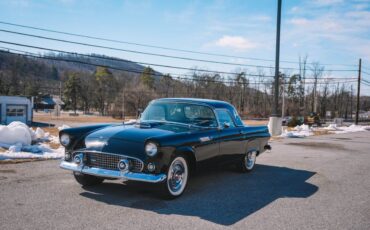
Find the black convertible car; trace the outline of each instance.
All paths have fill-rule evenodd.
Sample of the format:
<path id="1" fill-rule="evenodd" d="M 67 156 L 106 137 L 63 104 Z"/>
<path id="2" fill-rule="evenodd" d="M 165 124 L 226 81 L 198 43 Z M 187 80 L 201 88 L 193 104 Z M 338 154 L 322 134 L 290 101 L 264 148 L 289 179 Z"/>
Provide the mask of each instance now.
<path id="1" fill-rule="evenodd" d="M 145 110 L 137 122 L 116 125 L 108 124 L 65 129 L 59 132 L 60 142 L 65 148 L 65 159 L 60 163 L 61 168 L 73 171 L 74 177 L 81 185 L 86 186 L 102 183 L 104 179 L 115 179 L 132 180 L 153 183 L 161 183 L 165 195 L 170 198 L 178 197 L 184 192 L 191 172 L 196 169 L 200 162 L 211 160 L 234 163 L 242 173 L 252 171 L 256 161 L 256 157 L 270 147 L 268 143 L 270 136 L 267 126 L 245 126 L 234 108 L 231 104 L 222 101 L 199 99 L 177 98 L 165 98 L 152 101 Z"/>

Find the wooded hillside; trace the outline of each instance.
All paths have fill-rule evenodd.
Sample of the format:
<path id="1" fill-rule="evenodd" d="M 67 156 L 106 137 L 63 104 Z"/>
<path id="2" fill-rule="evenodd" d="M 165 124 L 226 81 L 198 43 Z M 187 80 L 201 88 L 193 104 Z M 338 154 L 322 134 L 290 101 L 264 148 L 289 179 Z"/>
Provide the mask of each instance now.
<path id="1" fill-rule="evenodd" d="M 194 71 L 186 76 L 173 76 L 157 72 L 150 67 L 146 67 L 129 61 L 101 59 L 106 56 L 86 57 L 51 53 L 47 55 L 51 59 L 41 59 L 23 56 L 4 52 L 0 52 L 0 95 L 22 95 L 38 97 L 49 94 L 56 95 L 61 94 L 67 109 L 76 110 L 82 110 L 86 112 L 97 111 L 104 115 L 122 116 L 123 110 L 125 115 L 135 115 L 139 109 L 143 109 L 151 99 L 163 97 L 192 97 L 218 99 L 230 102 L 244 115 L 251 117 L 268 117 L 271 112 L 273 78 L 267 78 L 263 71 L 252 77 L 247 74 L 248 70 L 239 70 L 237 74 L 231 75 L 224 75 Z M 281 82 L 280 98 L 283 99 L 282 90 L 284 93 L 285 115 L 305 115 L 315 110 L 324 117 L 327 111 L 332 111 L 332 117 L 336 116 L 350 118 L 355 108 L 355 88 L 345 82 L 321 81 L 326 68 L 318 63 L 307 65 L 303 62 L 298 73 L 281 74 Z M 370 110 L 370 97 L 361 97 L 361 110 Z M 60 59 L 69 61 L 60 61 Z"/>

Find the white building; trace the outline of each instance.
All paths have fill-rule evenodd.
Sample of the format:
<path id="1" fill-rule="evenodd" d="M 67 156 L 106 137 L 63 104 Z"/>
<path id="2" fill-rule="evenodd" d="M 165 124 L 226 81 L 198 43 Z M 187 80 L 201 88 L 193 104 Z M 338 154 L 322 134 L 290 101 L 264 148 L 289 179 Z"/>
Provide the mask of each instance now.
<path id="1" fill-rule="evenodd" d="M 19 121 L 29 125 L 32 123 L 32 104 L 31 100 L 26 97 L 12 96 L 0 96 L 0 123 L 3 124 L 8 124 L 12 122 L 13 121 Z"/>

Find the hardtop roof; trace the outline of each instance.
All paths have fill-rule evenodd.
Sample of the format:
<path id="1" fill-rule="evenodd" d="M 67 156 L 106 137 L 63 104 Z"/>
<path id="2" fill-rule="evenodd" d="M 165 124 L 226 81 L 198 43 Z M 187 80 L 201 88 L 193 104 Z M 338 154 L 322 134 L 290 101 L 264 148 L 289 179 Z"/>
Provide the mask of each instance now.
<path id="1" fill-rule="evenodd" d="M 205 104 L 214 108 L 227 108 L 225 109 L 233 108 L 233 106 L 231 104 L 224 101 L 210 99 L 192 98 L 160 98 L 162 99 L 157 99 L 153 101 L 156 102 L 183 102 L 192 103 Z"/>

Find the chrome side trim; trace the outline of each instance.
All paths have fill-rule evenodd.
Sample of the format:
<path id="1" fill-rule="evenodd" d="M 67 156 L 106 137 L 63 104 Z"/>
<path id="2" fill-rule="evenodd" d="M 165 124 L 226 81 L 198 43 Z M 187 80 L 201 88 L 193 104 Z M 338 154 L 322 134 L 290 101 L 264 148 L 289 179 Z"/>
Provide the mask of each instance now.
<path id="1" fill-rule="evenodd" d="M 165 174 L 156 174 L 158 175 L 152 174 L 138 173 L 127 171 L 117 171 L 98 168 L 90 167 L 82 165 L 78 165 L 72 162 L 61 161 L 60 168 L 68 170 L 82 173 L 100 177 L 116 178 L 117 179 L 130 180 L 146 182 L 151 183 L 158 183 L 163 181 L 167 178 Z"/>

